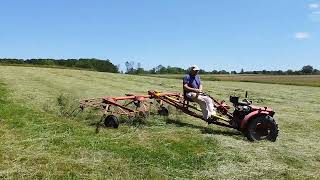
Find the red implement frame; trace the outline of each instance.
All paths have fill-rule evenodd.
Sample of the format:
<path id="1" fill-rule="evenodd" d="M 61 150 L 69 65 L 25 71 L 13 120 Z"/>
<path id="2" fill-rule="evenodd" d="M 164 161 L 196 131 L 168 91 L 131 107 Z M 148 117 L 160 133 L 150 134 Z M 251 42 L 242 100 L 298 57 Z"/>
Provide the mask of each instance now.
<path id="1" fill-rule="evenodd" d="M 91 107 L 99 109 L 101 109 L 104 115 L 105 114 L 122 115 L 133 116 L 137 113 L 142 112 L 149 112 L 152 107 L 152 102 L 148 101 L 150 100 L 150 96 L 148 95 L 133 95 L 127 94 L 127 96 L 121 97 L 110 97 L 108 96 L 100 98 L 94 99 L 89 99 L 80 101 L 80 108 L 83 109 L 87 107 Z M 129 107 L 129 105 L 133 105 L 131 104 L 135 104 L 135 108 Z"/>
<path id="2" fill-rule="evenodd" d="M 161 107 L 166 104 L 173 106 L 185 113 L 191 116 L 204 120 L 200 109 L 195 106 L 189 104 L 189 101 L 184 98 L 180 93 L 162 93 L 154 90 L 150 90 L 147 95 L 139 95 L 127 94 L 123 97 L 111 97 L 107 96 L 101 98 L 84 100 L 80 101 L 80 108 L 83 109 L 87 107 L 91 107 L 101 109 L 104 115 L 108 114 L 115 115 L 125 115 L 131 117 L 139 113 L 145 113 L 150 112 L 152 108 L 157 108 L 156 104 L 151 100 L 153 99 L 157 101 Z M 209 123 L 216 124 L 222 126 L 233 128 L 229 123 L 233 118 L 233 115 L 227 110 L 230 108 L 224 101 L 220 102 L 208 95 L 214 101 L 214 105 L 217 109 L 219 114 L 226 117 L 219 119 L 223 121 L 223 122 L 215 120 Z M 134 108 L 128 106 L 134 104 Z"/>

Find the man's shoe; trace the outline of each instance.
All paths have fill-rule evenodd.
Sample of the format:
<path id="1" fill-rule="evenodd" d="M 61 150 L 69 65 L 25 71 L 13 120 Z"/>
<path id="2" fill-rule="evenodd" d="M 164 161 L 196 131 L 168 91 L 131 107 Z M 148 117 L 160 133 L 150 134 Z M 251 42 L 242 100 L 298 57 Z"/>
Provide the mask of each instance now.
<path id="1" fill-rule="evenodd" d="M 213 123 L 217 122 L 217 118 L 216 118 L 212 116 L 211 118 L 207 119 L 207 123 L 210 124 L 215 124 Z"/>

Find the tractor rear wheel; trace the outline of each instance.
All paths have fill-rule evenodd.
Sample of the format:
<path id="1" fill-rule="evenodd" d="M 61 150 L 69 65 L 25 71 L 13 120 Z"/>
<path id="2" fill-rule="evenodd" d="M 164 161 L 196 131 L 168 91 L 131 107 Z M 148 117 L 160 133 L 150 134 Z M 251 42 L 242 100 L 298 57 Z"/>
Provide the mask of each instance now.
<path id="1" fill-rule="evenodd" d="M 104 120 L 104 125 L 107 127 L 118 128 L 119 125 L 119 121 L 117 117 L 113 115 L 108 115 Z"/>
<path id="2" fill-rule="evenodd" d="M 268 140 L 274 142 L 276 141 L 278 135 L 279 129 L 278 131 L 278 126 L 275 121 L 271 116 L 258 116 L 250 121 L 247 127 L 246 131 L 246 135 L 248 139 L 248 140 L 253 141 Z"/>

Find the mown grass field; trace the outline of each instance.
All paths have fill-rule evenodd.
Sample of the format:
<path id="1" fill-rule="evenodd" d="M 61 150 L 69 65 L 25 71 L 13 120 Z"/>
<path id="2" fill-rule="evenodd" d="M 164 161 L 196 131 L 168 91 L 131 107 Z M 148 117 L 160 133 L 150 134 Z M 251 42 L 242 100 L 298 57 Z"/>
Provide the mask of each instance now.
<path id="1" fill-rule="evenodd" d="M 83 98 L 89 98 L 107 95 L 122 95 L 126 93 L 145 93 L 149 89 L 156 89 L 164 91 L 181 91 L 181 80 L 94 72 L 77 70 L 0 66 L 0 178 L 17 179 L 73 179 L 99 179 L 112 178 L 139 179 L 143 178 L 148 179 L 185 178 L 194 179 L 242 179 L 246 178 L 261 179 L 276 179 L 280 178 L 311 179 L 320 178 L 320 120 L 319 116 L 320 112 L 320 88 L 316 87 L 282 85 L 241 82 L 203 81 L 205 90 L 220 99 L 228 99 L 230 94 L 242 94 L 248 89 L 251 99 L 258 104 L 270 106 L 276 110 L 276 116 L 280 129 L 280 135 L 277 142 L 264 142 L 254 143 L 248 142 L 243 135 L 234 130 L 213 126 L 209 126 L 203 122 L 178 113 L 173 113 L 167 118 L 157 116 L 148 118 L 141 124 L 128 124 L 120 126 L 118 130 L 101 128 L 99 134 L 95 134 L 95 127 L 89 125 L 91 121 L 96 121 L 95 116 L 83 115 L 77 118 L 68 118 L 60 115 L 61 111 L 57 103 L 57 98 L 62 96 L 67 98 L 71 103 Z"/>
<path id="2" fill-rule="evenodd" d="M 257 83 L 276 84 L 292 85 L 303 86 L 320 87 L 320 75 L 263 75 L 239 74 L 237 75 L 201 75 L 202 79 L 202 80 L 213 81 L 221 81 L 242 82 L 253 82 Z M 150 75 L 150 76 L 154 77 L 167 78 L 176 79 L 180 79 L 185 75 L 168 74 L 166 75 Z"/>

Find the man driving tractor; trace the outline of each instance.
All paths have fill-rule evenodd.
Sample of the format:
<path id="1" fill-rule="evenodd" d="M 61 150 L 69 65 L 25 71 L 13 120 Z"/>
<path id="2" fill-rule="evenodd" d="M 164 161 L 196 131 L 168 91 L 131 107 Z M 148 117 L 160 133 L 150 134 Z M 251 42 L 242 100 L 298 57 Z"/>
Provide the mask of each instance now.
<path id="1" fill-rule="evenodd" d="M 193 64 L 190 68 L 190 70 L 189 74 L 185 75 L 184 79 L 183 80 L 183 91 L 185 98 L 186 98 L 195 102 L 199 104 L 201 108 L 203 114 L 203 118 L 207 120 L 208 120 L 214 115 L 216 115 L 216 113 L 213 102 L 211 98 L 203 94 L 202 93 L 203 86 L 202 86 L 201 82 L 200 77 L 198 74 L 200 70 L 198 66 Z"/>

